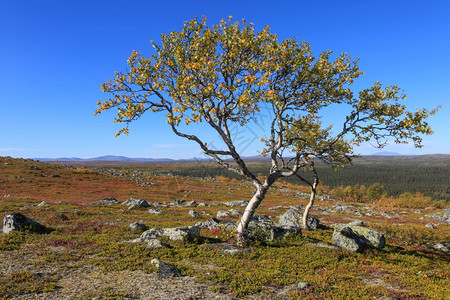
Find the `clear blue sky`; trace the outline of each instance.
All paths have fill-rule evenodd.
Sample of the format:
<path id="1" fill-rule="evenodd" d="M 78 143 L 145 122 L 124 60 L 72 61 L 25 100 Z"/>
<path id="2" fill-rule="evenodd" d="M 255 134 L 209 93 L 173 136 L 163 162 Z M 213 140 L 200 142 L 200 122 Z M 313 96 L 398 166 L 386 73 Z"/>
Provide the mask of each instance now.
<path id="1" fill-rule="evenodd" d="M 136 157 L 156 157 L 185 158 L 200 156 L 201 151 L 196 144 L 175 136 L 160 116 L 150 115 L 131 125 L 131 135 L 114 138 L 114 134 L 119 128 L 113 121 L 113 112 L 94 116 L 97 101 L 106 97 L 99 89 L 101 84 L 113 76 L 113 72 L 126 70 L 126 60 L 133 49 L 151 54 L 150 40 L 158 41 L 160 34 L 181 29 L 183 22 L 195 16 L 206 15 L 210 25 L 230 15 L 239 20 L 245 18 L 259 28 L 268 23 L 281 40 L 295 36 L 311 43 L 314 54 L 328 49 L 360 58 L 360 67 L 365 73 L 356 87 L 368 87 L 378 80 L 384 85 L 397 84 L 408 94 L 408 107 L 413 110 L 419 107 L 434 108 L 438 105 L 444 106 L 430 122 L 436 134 L 424 138 L 424 149 L 417 150 L 408 145 L 390 145 L 383 150 L 409 154 L 450 153 L 450 1 L 386 1 L 382 0 L 328 1 L 245 1 L 197 1 L 159 1 L 117 0 L 97 1 L 1 0 L 0 5 L 0 156 L 25 157 L 92 157 L 109 154 Z M 254 155 L 259 146 L 260 128 L 256 126 L 240 129 L 240 146 L 247 155 Z M 378 151 L 369 145 L 365 145 L 356 150 L 362 154 L 370 154 Z M 258 125 L 265 125 L 262 118 Z M 213 143 L 214 136 L 209 137 Z"/>

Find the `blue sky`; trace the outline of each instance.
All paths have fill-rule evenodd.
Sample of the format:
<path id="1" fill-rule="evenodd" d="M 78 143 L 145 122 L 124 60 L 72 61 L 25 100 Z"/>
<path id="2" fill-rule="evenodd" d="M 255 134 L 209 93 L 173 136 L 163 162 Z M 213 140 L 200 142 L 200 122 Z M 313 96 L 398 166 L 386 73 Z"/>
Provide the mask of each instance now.
<path id="1" fill-rule="evenodd" d="M 394 84 L 402 88 L 408 96 L 407 105 L 412 110 L 421 107 L 432 109 L 439 105 L 444 107 L 429 121 L 435 131 L 435 135 L 424 137 L 424 149 L 415 149 L 409 145 L 390 145 L 383 150 L 409 154 L 450 153 L 450 131 L 448 126 L 450 103 L 450 1 L 360 1 L 260 1 L 140 1 L 136 0 L 120 1 L 69 1 L 59 0 L 21 1 L 5 0 L 0 2 L 0 147 L 0 156 L 25 157 L 92 157 L 109 154 L 136 157 L 149 157 L 190 158 L 202 154 L 197 145 L 174 135 L 161 116 L 149 115 L 131 125 L 130 135 L 114 138 L 114 133 L 120 128 L 113 122 L 114 112 L 94 116 L 97 101 L 108 96 L 99 90 L 100 85 L 113 76 L 113 72 L 126 70 L 126 60 L 133 49 L 151 55 L 150 40 L 158 41 L 160 34 L 181 29 L 183 22 L 197 16 L 206 15 L 210 25 L 229 15 L 238 20 L 244 18 L 260 28 L 267 24 L 283 39 L 295 36 L 311 43 L 314 54 L 329 49 L 336 53 L 347 52 L 350 56 L 360 58 L 360 67 L 365 74 L 355 87 L 368 87 L 378 79 L 384 86 Z M 263 116 L 258 123 L 244 128 L 235 128 L 239 133 L 239 146 L 246 155 L 256 155 L 265 122 Z M 376 153 L 377 149 L 363 144 L 356 152 L 363 154 Z M 197 133 L 206 133 L 210 143 L 215 143 L 215 135 L 193 128 Z"/>

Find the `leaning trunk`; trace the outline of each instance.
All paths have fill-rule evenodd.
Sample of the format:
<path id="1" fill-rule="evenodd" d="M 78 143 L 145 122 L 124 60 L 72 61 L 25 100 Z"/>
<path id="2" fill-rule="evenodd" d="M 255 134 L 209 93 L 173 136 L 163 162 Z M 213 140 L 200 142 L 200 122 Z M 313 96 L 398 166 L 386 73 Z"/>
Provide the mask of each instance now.
<path id="1" fill-rule="evenodd" d="M 312 207 L 314 203 L 316 193 L 316 189 L 311 188 L 313 189 L 311 189 L 310 199 L 308 204 L 305 209 L 303 216 L 302 222 L 303 228 L 310 230 L 308 229 L 310 229 L 307 223 L 307 220 L 310 210 Z"/>
<path id="2" fill-rule="evenodd" d="M 264 198 L 267 191 L 266 187 L 262 185 L 258 185 L 255 193 L 246 208 L 239 222 L 237 230 L 237 243 L 242 246 L 248 245 L 248 226 L 256 210 Z"/>

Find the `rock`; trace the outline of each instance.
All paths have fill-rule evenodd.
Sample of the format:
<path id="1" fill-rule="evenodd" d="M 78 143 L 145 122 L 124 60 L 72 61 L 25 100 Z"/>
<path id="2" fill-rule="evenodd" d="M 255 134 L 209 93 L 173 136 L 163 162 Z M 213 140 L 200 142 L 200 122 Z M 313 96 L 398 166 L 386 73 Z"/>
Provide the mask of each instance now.
<path id="1" fill-rule="evenodd" d="M 236 200 L 234 201 L 226 202 L 223 204 L 229 207 L 246 206 L 247 206 L 249 202 L 246 200 Z"/>
<path id="2" fill-rule="evenodd" d="M 198 206 L 197 202 L 195 201 L 186 201 L 183 206 L 188 207 L 194 207 Z"/>
<path id="3" fill-rule="evenodd" d="M 357 234 L 353 232 L 353 230 L 349 227 L 342 227 L 340 228 L 335 228 L 332 238 L 335 244 L 340 247 L 354 252 L 358 252 L 362 251 L 363 247 L 363 242 L 362 242 Z"/>
<path id="4" fill-rule="evenodd" d="M 182 270 L 180 270 L 174 266 L 161 260 L 155 258 L 151 260 L 151 263 L 154 264 L 157 269 L 157 273 L 159 278 L 169 278 L 178 277 L 182 276 L 181 271 Z"/>
<path id="5" fill-rule="evenodd" d="M 45 201 L 43 201 L 36 206 L 40 207 L 49 207 L 50 205 Z"/>
<path id="6" fill-rule="evenodd" d="M 127 210 L 134 210 L 139 208 L 141 207 L 137 204 L 132 204 L 128 206 Z"/>
<path id="7" fill-rule="evenodd" d="M 162 210 L 158 208 L 152 208 L 147 211 L 148 213 L 157 214 L 161 214 L 162 212 Z"/>
<path id="8" fill-rule="evenodd" d="M 200 228 L 194 225 L 194 226 L 183 227 L 171 228 L 152 228 L 142 233 L 140 237 L 141 241 L 149 241 L 153 239 L 157 239 L 161 237 L 165 237 L 171 240 L 175 240 L 192 241 L 200 236 Z"/>
<path id="9" fill-rule="evenodd" d="M 261 241 L 265 242 L 269 242 L 277 239 L 281 239 L 288 235 L 295 234 L 301 234 L 301 229 L 294 227 L 283 227 L 274 225 L 270 223 L 260 222 L 251 221 L 248 226 L 249 236 L 252 239 Z"/>
<path id="10" fill-rule="evenodd" d="M 148 241 L 146 247 L 147 248 L 153 250 L 151 249 L 159 248 L 163 246 L 160 240 L 158 239 L 152 239 Z"/>
<path id="11" fill-rule="evenodd" d="M 264 223 L 265 224 L 273 225 L 273 223 L 269 216 L 265 215 L 253 215 L 251 220 L 250 222 Z"/>
<path id="12" fill-rule="evenodd" d="M 199 222 L 194 225 L 195 226 L 205 229 L 212 230 L 219 227 L 219 225 L 221 222 L 221 221 L 215 218 L 211 218 L 203 222 Z"/>
<path id="13" fill-rule="evenodd" d="M 129 198 L 121 204 L 126 205 L 130 206 L 129 207 L 134 205 L 136 207 L 150 207 L 150 205 L 146 200 L 140 199 Z"/>
<path id="14" fill-rule="evenodd" d="M 435 228 L 434 224 L 430 223 L 427 223 L 425 226 L 426 228 L 435 229 Z"/>
<path id="15" fill-rule="evenodd" d="M 232 215 L 240 216 L 241 214 L 241 212 L 239 210 L 235 209 L 231 209 L 227 211 L 231 214 L 230 215 L 234 216 Z"/>
<path id="16" fill-rule="evenodd" d="M 5 216 L 3 222 L 3 233 L 7 234 L 13 231 L 22 231 L 29 230 L 33 232 L 40 233 L 46 233 L 50 230 L 43 225 L 19 213 L 14 213 Z"/>
<path id="17" fill-rule="evenodd" d="M 305 289 L 308 285 L 308 283 L 306 282 L 298 282 L 297 285 L 298 288 L 301 289 Z"/>
<path id="18" fill-rule="evenodd" d="M 107 205 L 118 204 L 121 202 L 119 201 L 113 197 L 107 197 L 105 198 L 104 198 L 100 200 L 93 202 L 93 204 L 97 204 L 102 205 L 102 204 Z"/>
<path id="19" fill-rule="evenodd" d="M 440 251 L 446 252 L 450 250 L 450 242 L 439 242 L 435 244 L 431 247 L 434 249 Z"/>
<path id="20" fill-rule="evenodd" d="M 219 219 L 221 218 L 225 218 L 230 216 L 230 212 L 221 210 L 220 209 L 217 213 L 216 217 Z"/>
<path id="21" fill-rule="evenodd" d="M 140 231 L 144 231 L 148 229 L 148 227 L 144 224 L 136 222 L 129 225 L 129 226 L 131 230 L 131 231 L 135 232 Z"/>
<path id="22" fill-rule="evenodd" d="M 184 206 L 184 204 L 186 201 L 187 200 L 174 199 L 171 201 L 171 205 L 172 204 L 176 206 Z"/>
<path id="23" fill-rule="evenodd" d="M 282 227 L 290 228 L 291 227 L 300 228 L 304 227 L 302 225 L 303 213 L 295 209 L 290 208 L 283 214 L 279 217 L 279 220 L 278 225 Z M 307 219 L 307 223 L 308 229 L 310 229 L 314 230 L 318 228 L 320 223 L 320 222 L 316 217 L 309 215 L 308 215 Z"/>
<path id="24" fill-rule="evenodd" d="M 53 218 L 63 220 L 65 221 L 70 219 L 63 213 L 60 213 L 54 216 L 56 217 Z"/>
<path id="25" fill-rule="evenodd" d="M 369 244 L 379 249 L 384 248 L 386 240 L 383 234 L 372 229 L 354 224 L 360 224 L 353 222 L 348 224 L 334 224 L 335 233 L 341 231 L 345 228 L 351 228 L 352 232 L 356 234 L 359 238 L 360 242 L 364 244 Z"/>
<path id="26" fill-rule="evenodd" d="M 197 214 L 199 213 L 193 210 L 189 210 L 189 212 L 188 212 L 191 217 L 193 218 L 197 218 L 199 214 Z"/>
<path id="27" fill-rule="evenodd" d="M 250 252 L 250 248 L 243 248 L 237 245 L 229 243 L 215 243 L 213 244 L 206 244 L 205 246 L 209 248 L 217 249 L 221 250 L 219 251 L 224 254 L 235 255 L 241 252 Z"/>

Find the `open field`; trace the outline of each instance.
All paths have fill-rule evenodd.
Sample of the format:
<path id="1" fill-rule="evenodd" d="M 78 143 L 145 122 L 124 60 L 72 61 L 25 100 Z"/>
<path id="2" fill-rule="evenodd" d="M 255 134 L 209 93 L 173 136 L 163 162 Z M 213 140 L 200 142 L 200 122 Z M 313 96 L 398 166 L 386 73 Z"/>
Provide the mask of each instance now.
<path id="1" fill-rule="evenodd" d="M 242 251 L 235 255 L 225 254 L 213 245 L 234 241 L 234 233 L 224 230 L 201 230 L 199 238 L 191 242 L 164 241 L 162 247 L 151 250 L 144 244 L 124 242 L 140 237 L 141 232 L 131 231 L 129 225 L 135 222 L 143 223 L 149 228 L 165 228 L 191 225 L 208 220 L 220 210 L 230 210 L 223 204 L 214 204 L 250 198 L 254 189 L 247 182 L 220 176 L 198 178 L 169 174 L 169 164 L 154 164 L 150 173 L 147 166 L 131 165 L 97 165 L 70 167 L 27 160 L 0 157 L 0 216 L 18 212 L 52 229 L 50 233 L 42 234 L 27 232 L 0 233 L 0 298 L 26 299 L 309 299 L 446 299 L 450 294 L 449 253 L 432 248 L 439 242 L 450 242 L 450 225 L 444 214 L 449 208 L 441 202 L 436 206 L 428 202 L 422 207 L 398 207 L 367 203 L 342 202 L 332 199 L 317 201 L 312 212 L 325 226 L 313 231 L 304 231 L 299 235 L 270 242 L 257 242 L 247 251 Z M 386 234 L 387 246 L 381 250 L 370 248 L 358 253 L 322 246 L 332 244 L 333 224 L 350 222 L 361 219 L 367 226 Z M 300 192 L 307 192 L 307 188 L 288 182 L 278 182 L 269 192 L 257 213 L 267 215 L 274 221 L 292 205 L 306 205 L 307 201 Z M 112 197 L 122 202 L 130 198 L 141 198 L 151 203 L 160 203 L 161 214 L 148 213 L 149 208 L 128 209 L 124 204 L 98 201 L 107 197 Z M 171 279 L 159 279 L 151 262 L 152 258 L 158 258 L 179 268 L 184 276 Z M 175 199 L 205 204 L 202 206 L 173 205 Z M 199 214 L 194 218 L 187 213 L 192 209 Z M 228 216 L 227 220 L 237 220 L 238 216 Z M 63 213 L 68 220 L 60 218 Z M 326 189 L 322 195 L 329 195 Z"/>

